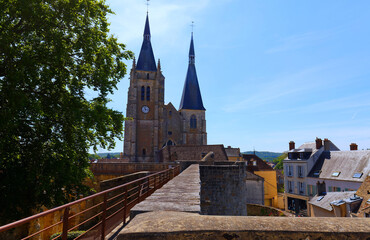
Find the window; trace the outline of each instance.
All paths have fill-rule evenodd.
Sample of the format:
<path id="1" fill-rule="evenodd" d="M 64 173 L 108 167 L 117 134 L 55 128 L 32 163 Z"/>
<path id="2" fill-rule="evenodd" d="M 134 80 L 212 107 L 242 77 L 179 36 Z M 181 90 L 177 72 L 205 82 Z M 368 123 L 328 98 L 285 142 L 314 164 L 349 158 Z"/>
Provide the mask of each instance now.
<path id="1" fill-rule="evenodd" d="M 148 80 L 149 78 L 149 74 L 148 72 L 146 77 L 147 77 Z"/>
<path id="2" fill-rule="evenodd" d="M 170 109 L 169 114 L 169 116 L 172 116 L 172 111 Z"/>
<path id="3" fill-rule="evenodd" d="M 329 186 L 328 189 L 329 192 L 332 192 L 332 187 Z"/>
<path id="4" fill-rule="evenodd" d="M 172 135 L 172 131 L 168 131 L 168 135 Z"/>
<path id="5" fill-rule="evenodd" d="M 333 172 L 331 176 L 336 177 L 338 177 L 339 176 L 341 172 Z"/>
<path id="6" fill-rule="evenodd" d="M 146 156 L 146 151 L 145 147 L 142 151 L 142 155 L 145 156 Z"/>
<path id="7" fill-rule="evenodd" d="M 318 170 L 313 173 L 313 174 L 315 177 L 319 177 L 320 173 L 320 170 Z"/>
<path id="8" fill-rule="evenodd" d="M 293 166 L 289 165 L 288 166 L 288 176 L 293 176 Z"/>
<path id="9" fill-rule="evenodd" d="M 303 166 L 298 166 L 298 177 L 303 178 Z"/>
<path id="10" fill-rule="evenodd" d="M 299 182 L 299 192 L 300 194 L 304 194 L 304 183 L 303 182 Z"/>
<path id="11" fill-rule="evenodd" d="M 195 115 L 192 115 L 190 119 L 190 128 L 195 129 L 197 128 L 197 124 L 196 117 Z"/>
<path id="12" fill-rule="evenodd" d="M 353 178 L 361 178 L 363 174 L 364 173 L 355 173 L 353 176 Z"/>
<path id="13" fill-rule="evenodd" d="M 253 166 L 257 166 L 257 161 L 253 161 Z"/>
<path id="14" fill-rule="evenodd" d="M 289 193 L 293 193 L 293 185 L 292 181 L 288 181 L 288 191 Z"/>
<path id="15" fill-rule="evenodd" d="M 146 90 L 146 100 L 149 101 L 150 101 L 150 87 L 148 86 Z"/>
<path id="16" fill-rule="evenodd" d="M 141 88 L 141 100 L 143 101 L 144 100 L 145 92 L 145 88 L 143 85 Z"/>

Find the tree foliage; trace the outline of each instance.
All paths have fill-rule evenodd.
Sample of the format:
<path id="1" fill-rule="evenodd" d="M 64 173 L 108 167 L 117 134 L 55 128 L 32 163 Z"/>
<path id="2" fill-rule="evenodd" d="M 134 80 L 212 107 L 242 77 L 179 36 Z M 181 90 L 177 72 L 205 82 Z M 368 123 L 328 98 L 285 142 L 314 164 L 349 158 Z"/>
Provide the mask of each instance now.
<path id="1" fill-rule="evenodd" d="M 7 220 L 20 218 L 30 214 L 30 210 L 43 205 L 50 207 L 72 200 L 77 194 L 87 192 L 81 181 L 89 175 L 88 151 L 92 146 L 95 150 L 98 146 L 109 149 L 114 146 L 114 137 L 122 138 L 124 116 L 120 112 L 107 108 L 108 94 L 112 94 L 118 82 L 126 72 L 126 67 L 123 61 L 131 58 L 132 54 L 109 33 L 107 14 L 113 13 L 103 0 L 0 0 L 0 167 L 0 216 L 7 216 Z M 89 99 L 84 92 L 88 89 L 96 92 L 96 97 Z"/>
<path id="2" fill-rule="evenodd" d="M 278 169 L 282 170 L 283 168 L 283 160 L 287 157 L 288 153 L 286 152 L 283 153 L 283 154 L 273 160 L 273 164 L 274 163 L 276 164 L 274 168 L 277 169 Z"/>

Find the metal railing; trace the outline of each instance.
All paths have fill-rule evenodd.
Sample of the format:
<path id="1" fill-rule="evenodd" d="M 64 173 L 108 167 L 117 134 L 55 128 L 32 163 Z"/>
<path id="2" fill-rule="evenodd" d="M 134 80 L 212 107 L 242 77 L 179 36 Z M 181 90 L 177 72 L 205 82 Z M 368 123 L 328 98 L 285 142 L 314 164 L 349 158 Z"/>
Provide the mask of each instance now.
<path id="1" fill-rule="evenodd" d="M 163 171 L 152 174 L 136 180 L 95 194 L 66 204 L 40 213 L 29 217 L 0 227 L 0 234 L 44 217 L 49 214 L 53 214 L 59 211 L 63 211 L 63 215 L 60 220 L 32 233 L 28 233 L 29 235 L 22 238 L 22 240 L 30 239 L 40 235 L 44 232 L 61 225 L 62 227 L 62 240 L 66 240 L 68 233 L 73 230 L 85 230 L 87 231 L 75 239 L 102 239 L 121 223 L 125 224 L 126 220 L 130 213 L 130 209 L 138 203 L 142 201 L 156 190 L 160 188 L 166 183 L 180 173 L 180 167 L 178 166 Z M 85 202 L 85 209 L 81 209 L 77 212 L 71 212 L 72 207 L 83 204 L 81 203 Z M 59 238 L 55 237 L 53 240 Z M 76 220 L 78 216 L 78 222 Z"/>

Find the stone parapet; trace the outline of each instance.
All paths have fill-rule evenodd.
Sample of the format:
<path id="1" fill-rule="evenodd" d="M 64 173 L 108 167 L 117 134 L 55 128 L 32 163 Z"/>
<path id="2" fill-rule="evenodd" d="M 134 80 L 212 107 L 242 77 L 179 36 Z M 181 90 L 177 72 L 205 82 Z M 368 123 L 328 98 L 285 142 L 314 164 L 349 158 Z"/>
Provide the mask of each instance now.
<path id="1" fill-rule="evenodd" d="M 141 214 L 135 217 L 119 234 L 117 240 L 124 240 L 129 239 L 144 240 L 149 239 L 154 240 L 159 239 L 164 240 L 175 239 L 179 240 L 186 239 L 231 239 L 261 239 L 265 240 L 296 239 L 305 239 L 309 240 L 318 239 L 332 240 L 343 239 L 351 240 L 360 239 L 369 239 L 370 233 L 370 219 L 362 218 L 324 218 L 304 218 L 270 217 L 232 216 L 211 216 L 179 212 L 160 211 Z"/>

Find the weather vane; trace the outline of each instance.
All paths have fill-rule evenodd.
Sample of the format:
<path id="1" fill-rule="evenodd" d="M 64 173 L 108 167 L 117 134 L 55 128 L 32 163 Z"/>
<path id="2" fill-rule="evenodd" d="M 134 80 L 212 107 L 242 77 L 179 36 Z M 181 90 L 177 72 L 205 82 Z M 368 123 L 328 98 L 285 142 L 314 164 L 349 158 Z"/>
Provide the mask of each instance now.
<path id="1" fill-rule="evenodd" d="M 147 4 L 147 12 L 148 14 L 149 2 L 151 0 L 145 0 L 147 1 L 146 6 Z"/>
<path id="2" fill-rule="evenodd" d="M 193 34 L 194 22 L 193 20 L 191 25 L 192 29 L 192 32 Z"/>

